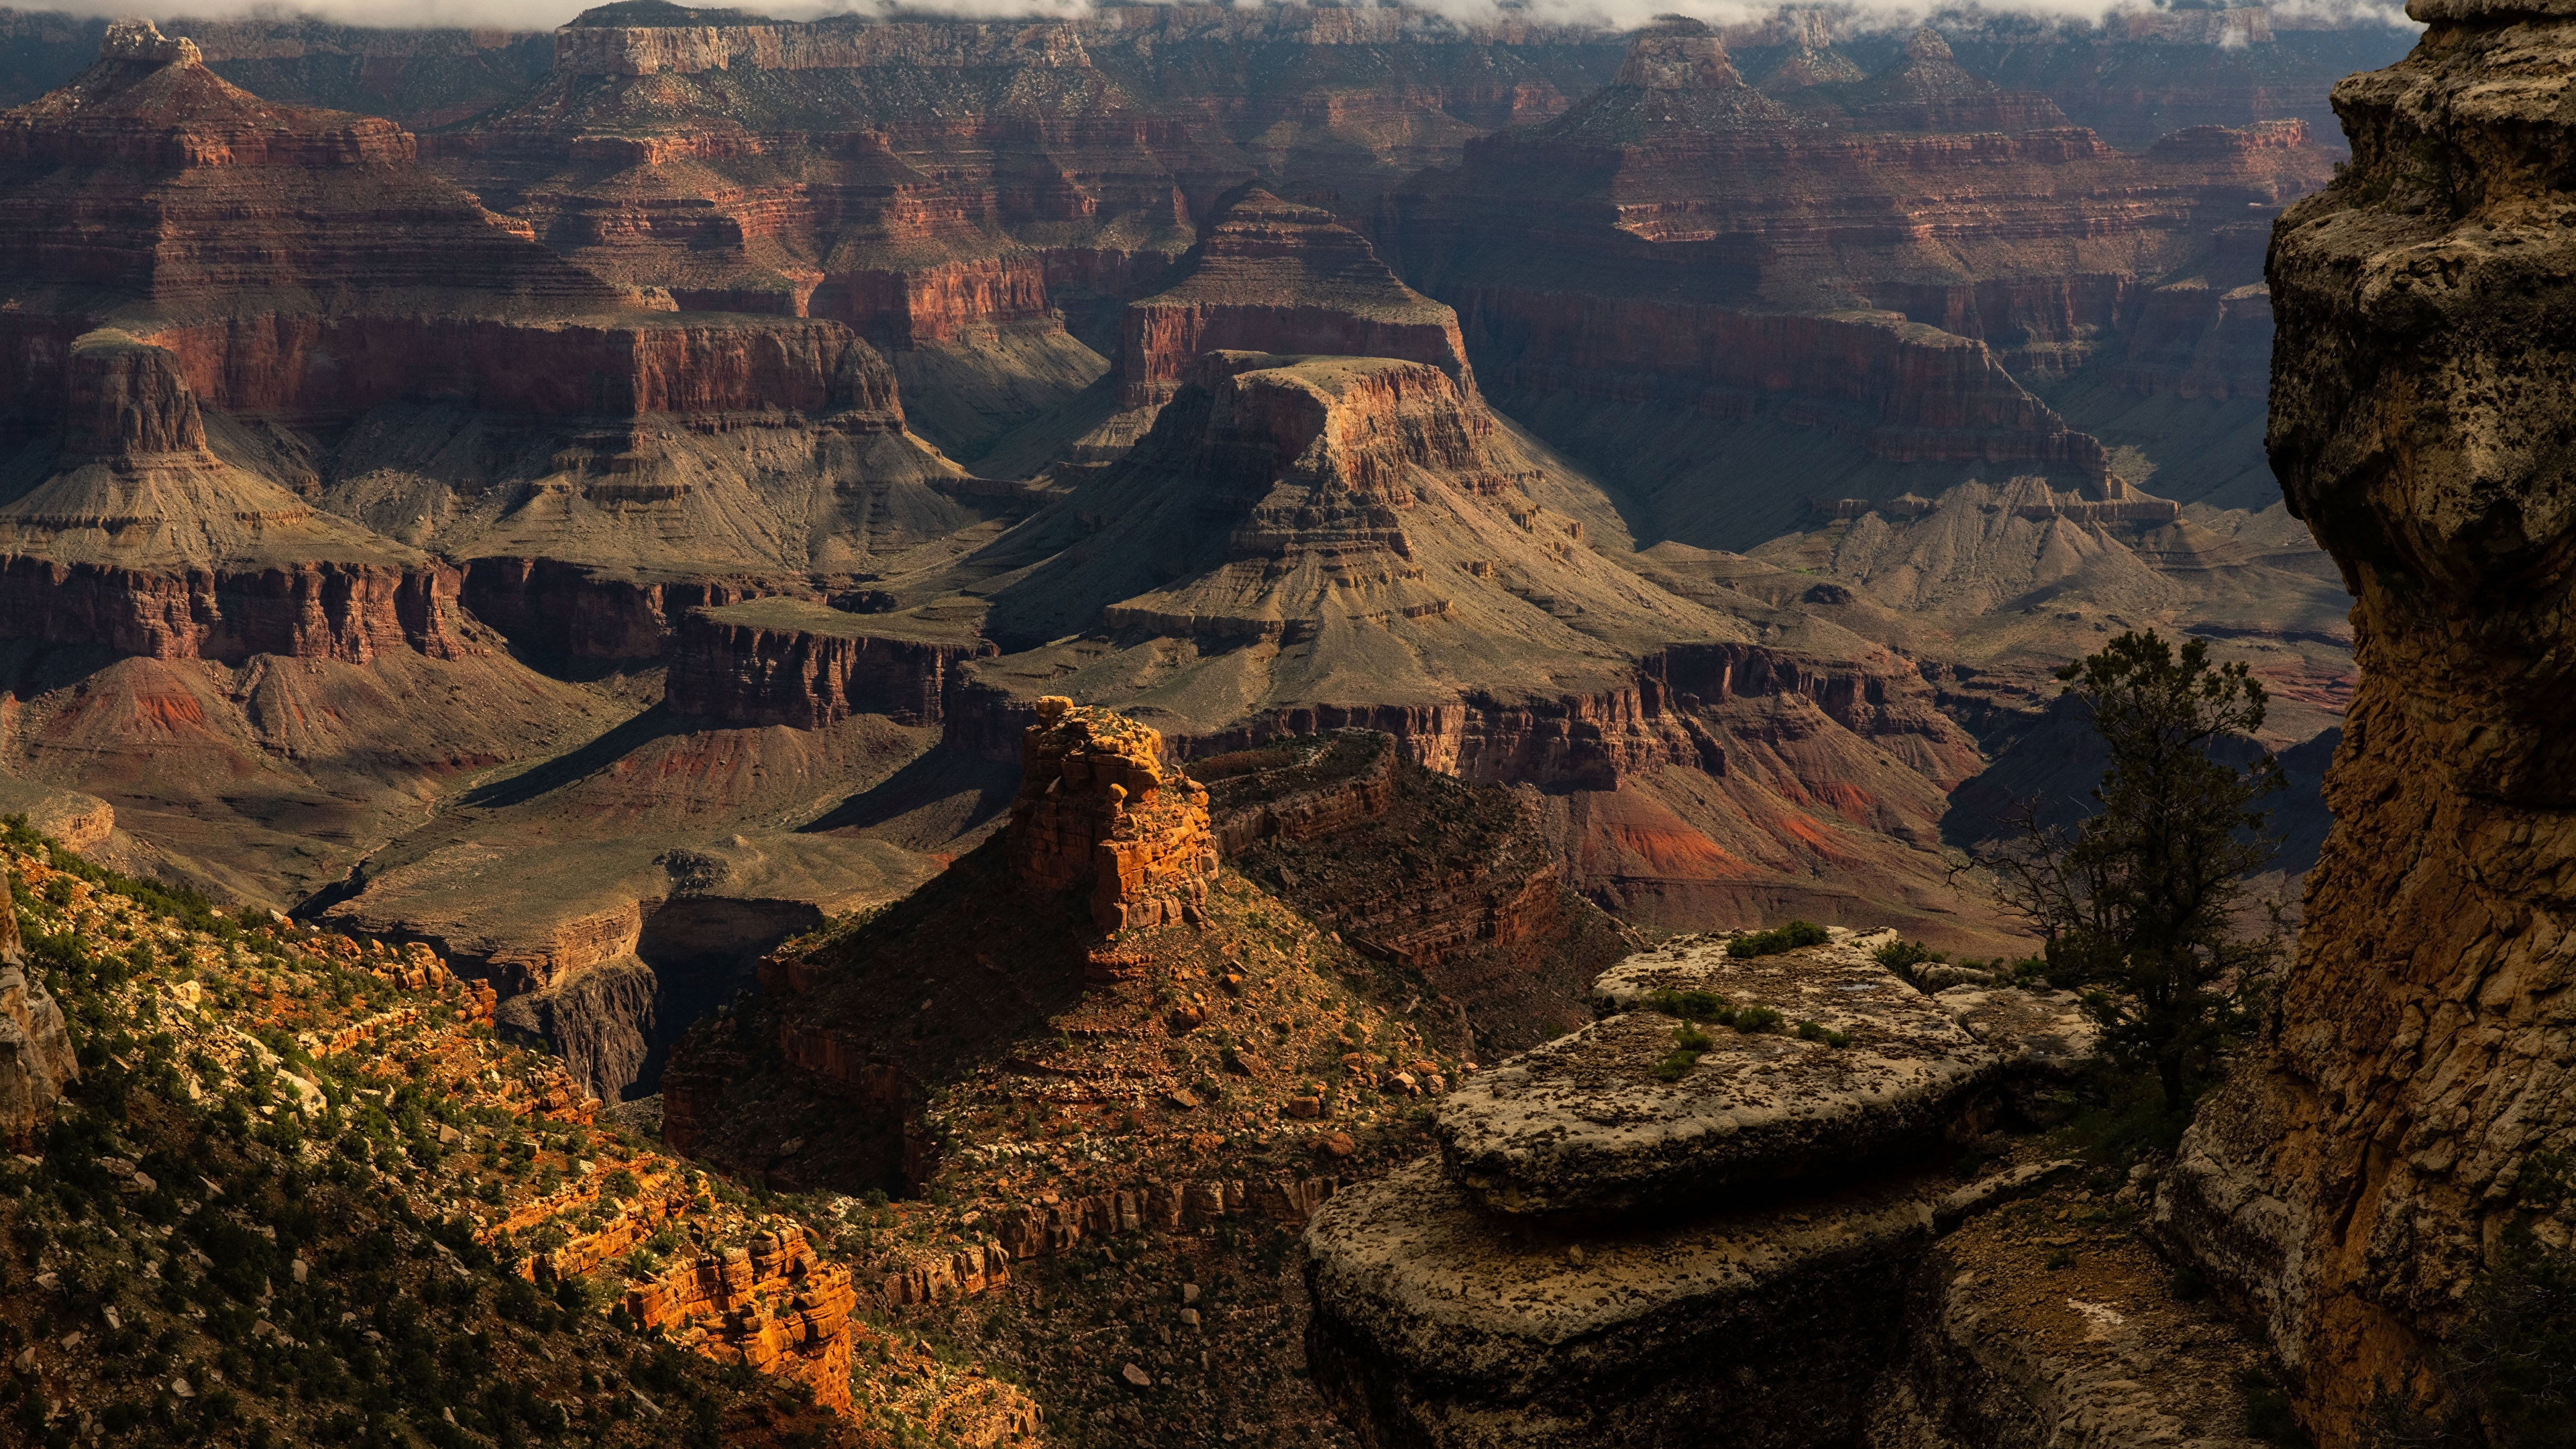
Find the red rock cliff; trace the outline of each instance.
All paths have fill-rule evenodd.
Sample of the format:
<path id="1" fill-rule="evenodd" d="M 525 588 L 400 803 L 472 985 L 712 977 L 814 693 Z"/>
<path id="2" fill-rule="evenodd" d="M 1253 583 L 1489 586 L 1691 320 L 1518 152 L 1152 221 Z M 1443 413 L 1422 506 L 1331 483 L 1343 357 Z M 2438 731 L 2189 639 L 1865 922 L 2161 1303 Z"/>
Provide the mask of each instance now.
<path id="1" fill-rule="evenodd" d="M 403 648 L 448 659 L 469 651 L 457 608 L 458 572 L 310 506 L 274 483 L 227 465 L 208 451 L 200 408 L 174 353 L 104 329 L 73 343 L 54 391 L 65 400 L 53 473 L 0 509 L 0 636 L 95 646 L 146 657 L 242 660 L 256 653 L 362 661 Z"/>
<path id="2" fill-rule="evenodd" d="M 1159 733 L 1106 711 L 1082 708 L 1059 696 L 1039 700 L 1036 721 L 1026 729 L 1023 785 L 1012 807 L 1008 835 L 1010 862 L 1021 880 L 1033 891 L 1050 892 L 1087 887 L 1094 921 L 1107 930 L 1175 923 L 1201 900 L 1219 865 L 1205 789 L 1162 762 Z"/>

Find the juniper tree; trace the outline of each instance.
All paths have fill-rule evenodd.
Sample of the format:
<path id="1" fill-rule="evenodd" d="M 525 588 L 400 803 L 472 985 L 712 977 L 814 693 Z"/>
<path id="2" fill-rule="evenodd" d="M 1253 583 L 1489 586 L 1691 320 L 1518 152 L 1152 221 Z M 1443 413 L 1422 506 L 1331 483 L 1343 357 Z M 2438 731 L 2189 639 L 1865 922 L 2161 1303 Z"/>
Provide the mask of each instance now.
<path id="1" fill-rule="evenodd" d="M 2044 823 L 2039 800 L 2022 803 L 2012 838 L 1979 854 L 2004 904 L 2028 918 L 2043 936 L 2049 979 L 2082 993 L 2085 1007 L 2102 1027 L 2105 1054 L 2118 1066 L 2155 1073 L 2167 1112 L 2183 1110 L 2218 1049 L 2240 1026 L 2279 949 L 2278 932 L 2247 933 L 2240 925 L 2249 876 L 2271 863 L 2280 843 L 2269 835 L 2267 797 L 2284 786 L 2279 765 L 2267 751 L 2245 765 L 2227 762 L 2263 725 L 2267 695 L 2244 663 L 2213 663 L 2202 639 L 2173 645 L 2150 630 L 2119 635 L 2105 649 L 2058 670 L 2066 694 L 2083 702 L 2110 758 L 2088 814 L 2070 829 Z"/>

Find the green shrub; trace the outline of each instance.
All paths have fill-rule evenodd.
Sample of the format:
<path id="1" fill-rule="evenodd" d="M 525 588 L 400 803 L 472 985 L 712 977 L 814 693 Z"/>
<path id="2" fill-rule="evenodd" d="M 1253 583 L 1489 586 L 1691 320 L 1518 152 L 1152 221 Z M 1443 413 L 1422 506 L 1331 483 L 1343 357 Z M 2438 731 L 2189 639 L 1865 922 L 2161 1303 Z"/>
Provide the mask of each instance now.
<path id="1" fill-rule="evenodd" d="M 1875 961 L 1889 969 L 1910 975 L 1912 967 L 1923 964 L 1946 961 L 1945 953 L 1933 951 L 1920 942 L 1907 942 L 1900 939 L 1881 946 L 1873 953 Z"/>
<path id="2" fill-rule="evenodd" d="M 1722 1025 L 1730 1024 L 1733 1008 L 1727 998 L 1714 992 L 1661 989 L 1650 994 L 1646 1000 L 1647 1006 L 1654 1011 L 1687 1020 Z"/>
<path id="3" fill-rule="evenodd" d="M 1776 929 L 1739 936 L 1728 943 L 1728 954 L 1736 958 L 1751 958 L 1783 953 L 1790 950 L 1821 944 L 1829 938 L 1823 927 L 1799 919 Z"/>
<path id="4" fill-rule="evenodd" d="M 1781 1013 L 1775 1009 L 1763 1005 L 1738 1009 L 1734 1014 L 1732 1025 L 1738 1033 L 1751 1034 L 1777 1029 L 1784 1019 Z"/>

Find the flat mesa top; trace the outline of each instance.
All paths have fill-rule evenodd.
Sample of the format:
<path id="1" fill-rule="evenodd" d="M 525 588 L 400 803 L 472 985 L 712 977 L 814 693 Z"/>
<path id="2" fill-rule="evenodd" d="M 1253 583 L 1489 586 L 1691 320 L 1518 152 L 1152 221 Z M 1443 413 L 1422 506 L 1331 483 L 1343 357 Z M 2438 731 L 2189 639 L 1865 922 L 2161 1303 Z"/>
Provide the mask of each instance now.
<path id="1" fill-rule="evenodd" d="M 1920 1146 L 1933 1139 L 2000 1070 L 2000 1054 L 1971 1037 L 1942 1006 L 1878 964 L 1871 953 L 1891 937 L 1832 929 L 1824 943 L 1751 958 L 1730 956 L 1727 936 L 1683 937 L 1620 963 L 1596 982 L 1595 997 L 1617 1013 L 1463 1082 L 1435 1118 L 1450 1174 L 1491 1209 L 1509 1213 L 1604 1211 L 1708 1198 Z M 1651 1004 L 1665 992 L 1713 994 L 1737 1015 L 1754 1008 L 1778 1014 L 1749 1031 L 1718 1023 L 1708 1002 L 1674 1015 Z"/>

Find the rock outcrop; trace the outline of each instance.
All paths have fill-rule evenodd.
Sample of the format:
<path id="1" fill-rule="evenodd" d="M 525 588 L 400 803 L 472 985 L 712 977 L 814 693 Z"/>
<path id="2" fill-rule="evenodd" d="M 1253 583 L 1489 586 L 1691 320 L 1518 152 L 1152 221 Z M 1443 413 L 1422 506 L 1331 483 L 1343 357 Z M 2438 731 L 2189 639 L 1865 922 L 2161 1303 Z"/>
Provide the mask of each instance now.
<path id="1" fill-rule="evenodd" d="M 1744 1196 L 1758 1185 L 1832 1172 L 1839 1165 L 1917 1152 L 1953 1131 L 1999 1074 L 1996 1054 L 1940 1007 L 1870 958 L 1881 937 L 1844 939 L 1783 953 L 1736 959 L 1725 938 L 1682 938 L 1603 973 L 1593 993 L 1615 1014 L 1471 1079 L 1444 1101 L 1436 1123 L 1447 1172 L 1488 1210 L 1508 1214 L 1618 1213 Z M 1768 1011 L 1772 1026 L 1796 1026 L 1797 1035 L 1735 1030 L 1737 1011 Z M 1713 995 L 1724 1005 L 1658 1010 L 1661 992 Z M 1676 1031 L 1703 1024 L 1700 1050 L 1676 1058 Z"/>
<path id="2" fill-rule="evenodd" d="M 2564 1152 L 2576 1137 L 2563 1012 L 2576 753 L 2561 719 L 2567 689 L 2571 539 L 2565 427 L 2576 393 L 2563 340 L 2576 319 L 2564 183 L 2554 160 L 2576 142 L 2563 96 L 2576 73 L 2576 23 L 2560 5 L 2421 0 L 2409 10 L 2430 27 L 2407 60 L 2336 87 L 2355 158 L 2336 185 L 2288 211 L 2276 229 L 2268 272 L 2278 332 L 2268 446 L 2290 505 L 2334 556 L 2350 589 L 2361 680 L 2325 790 L 2337 821 L 2309 878 L 2303 928 L 2272 1027 L 2232 1081 L 2204 1107 L 2158 1197 L 2159 1220 L 2242 1302 L 2263 1315 L 2292 1372 L 2303 1421 L 2324 1446 L 2352 1446 L 2382 1391 L 2404 1409 L 2436 1400 L 2435 1362 L 2538 1154 Z"/>
<path id="3" fill-rule="evenodd" d="M 6 874 L 0 872 L 0 1137 L 12 1149 L 25 1150 L 37 1130 L 50 1120 L 55 1103 L 80 1074 L 62 1010 L 37 976 L 27 967 L 17 915 Z"/>
<path id="4" fill-rule="evenodd" d="M 1334 1196 L 1305 1234 L 1305 1272 L 1314 1303 L 1307 1350 L 1323 1387 L 1366 1443 L 1459 1446 L 1695 1442 L 1723 1421 L 1733 1441 L 1785 1448 L 1859 1442 L 1880 1383 L 1903 1365 L 1905 1316 L 1894 1310 L 1941 1233 L 2045 1179 L 2048 1168 L 2021 1167 L 1964 1187 L 1927 1167 L 1928 1151 L 1984 1131 L 1982 1099 L 2022 1049 L 2014 1027 L 1993 1016 L 1982 1039 L 1870 957 L 1891 936 L 1835 931 L 1823 942 L 1738 958 L 1734 938 L 1685 938 L 1629 959 L 1595 984 L 1604 1019 L 1469 1077 L 1434 1110 L 1444 1155 Z M 2033 1422 L 2066 1417 L 2034 1403 Z"/>
<path id="5" fill-rule="evenodd" d="M 1063 697 L 1041 698 L 1024 747 L 1024 779 L 1007 828 L 1011 864 L 1029 890 L 1040 893 L 1086 890 L 1093 922 L 1109 931 L 1177 923 L 1204 898 L 1207 880 L 1217 872 L 1218 854 L 1209 821 L 1207 792 L 1188 776 L 1164 764 L 1159 733 L 1106 711 L 1079 707 Z"/>

